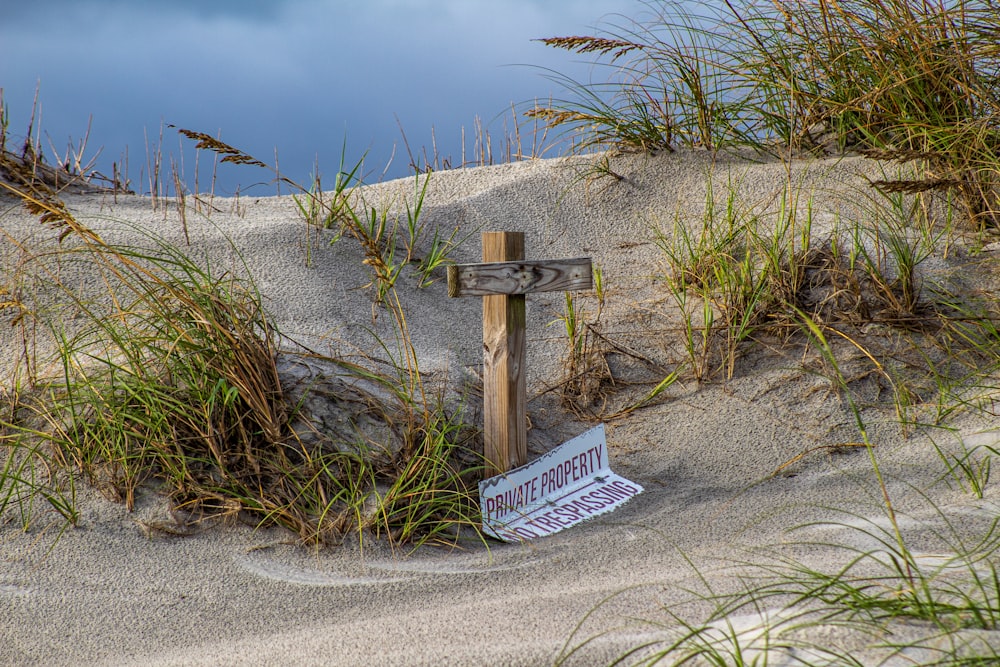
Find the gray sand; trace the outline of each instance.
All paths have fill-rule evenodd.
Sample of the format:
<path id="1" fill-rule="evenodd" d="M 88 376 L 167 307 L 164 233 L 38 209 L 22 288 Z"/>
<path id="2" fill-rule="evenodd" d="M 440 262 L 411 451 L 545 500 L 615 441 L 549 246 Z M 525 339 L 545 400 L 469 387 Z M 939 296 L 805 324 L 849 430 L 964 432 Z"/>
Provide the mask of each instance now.
<path id="1" fill-rule="evenodd" d="M 846 563 L 849 554 L 835 548 L 792 546 L 790 542 L 817 541 L 875 548 L 856 530 L 816 526 L 789 534 L 793 527 L 823 519 L 843 520 L 836 507 L 885 527 L 885 513 L 866 453 L 812 453 L 772 478 L 780 465 L 813 448 L 857 442 L 852 417 L 825 378 L 799 370 L 798 356 L 750 354 L 731 382 L 700 386 L 688 380 L 671 388 L 666 401 L 607 424 L 612 468 L 646 489 L 621 509 L 550 537 L 522 545 L 493 544 L 452 551 L 425 549 L 411 555 L 369 542 L 316 552 L 293 545 L 282 531 L 218 526 L 189 538 L 147 537 L 140 524 L 164 511 L 160 499 L 143 496 L 133 514 L 86 489 L 80 491 L 81 522 L 55 541 L 55 531 L 36 528 L 25 535 L 12 516 L 0 524 L 0 663 L 15 665 L 293 665 L 550 665 L 565 647 L 605 633 L 576 654 L 569 664 L 598 665 L 645 641 L 665 637 L 662 605 L 686 599 L 685 588 L 705 591 L 692 564 L 721 591 L 733 589 L 746 561 L 765 562 L 779 553 L 830 571 Z M 453 253 L 457 262 L 478 261 L 480 231 L 524 231 L 528 258 L 592 256 L 609 289 L 604 330 L 669 369 L 681 358 L 672 303 L 655 279 L 664 269 L 651 228 L 672 229 L 675 213 L 697 220 L 704 205 L 711 160 L 701 152 L 611 158 L 612 178 L 587 175 L 599 157 L 545 160 L 432 175 L 424 212 L 426 224 L 468 239 Z M 370 349 L 371 304 L 358 252 L 349 240 L 330 247 L 324 234 L 307 233 L 290 197 L 216 199 L 210 219 L 187 213 L 192 251 L 236 267 L 227 236 L 244 256 L 282 332 L 294 339 L 323 350 Z M 983 501 L 941 482 L 942 466 L 925 433 L 904 437 L 891 412 L 872 407 L 865 416 L 912 550 L 940 555 L 945 516 L 973 535 L 998 509 L 992 487 Z M 846 205 L 868 190 L 863 177 L 874 165 L 859 158 L 798 163 L 788 173 L 783 165 L 721 157 L 713 169 L 718 200 L 733 181 L 747 204 L 772 208 L 789 178 L 801 194 L 800 208 L 811 198 L 817 235 L 841 218 L 865 214 Z M 408 276 L 402 290 L 424 371 L 455 385 L 474 377 L 481 365 L 480 300 L 448 299 L 443 281 L 418 291 Z M 588 429 L 545 390 L 560 381 L 566 342 L 560 325 L 547 326 L 561 313 L 563 294 L 528 297 L 530 452 L 534 456 Z M 126 220 L 184 244 L 174 204 L 153 211 L 148 199 L 87 195 L 66 200 L 82 221 L 120 241 L 136 236 L 115 220 Z M 954 434 L 935 433 L 938 445 L 997 443 L 988 420 L 969 414 L 956 416 Z M 9 199 L 0 199 L 0 226 L 15 238 L 52 235 Z M 362 195 L 369 203 L 402 202 L 415 188 L 411 179 L 367 187 Z M 696 621 L 711 607 L 706 603 L 684 609 Z M 836 641 L 854 641 L 847 629 L 828 629 Z M 0 340 L 9 360 L 17 341 Z M 733 619 L 736 625 L 760 622 L 752 615 Z M 938 514 L 917 491 L 926 493 L 942 512 Z M 921 628 L 905 625 L 897 639 Z M 651 375 L 642 364 L 628 372 Z"/>

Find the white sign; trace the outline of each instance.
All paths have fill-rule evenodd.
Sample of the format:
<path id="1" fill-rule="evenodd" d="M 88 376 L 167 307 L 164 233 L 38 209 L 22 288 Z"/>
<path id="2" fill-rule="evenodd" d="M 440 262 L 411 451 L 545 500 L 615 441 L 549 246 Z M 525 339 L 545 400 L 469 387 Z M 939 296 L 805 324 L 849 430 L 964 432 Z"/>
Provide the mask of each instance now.
<path id="1" fill-rule="evenodd" d="M 516 542 L 550 535 L 588 519 L 615 509 L 644 490 L 641 486 L 617 475 L 610 470 L 604 428 L 601 424 L 526 465 L 480 482 L 480 501 L 484 532 L 503 541 Z"/>

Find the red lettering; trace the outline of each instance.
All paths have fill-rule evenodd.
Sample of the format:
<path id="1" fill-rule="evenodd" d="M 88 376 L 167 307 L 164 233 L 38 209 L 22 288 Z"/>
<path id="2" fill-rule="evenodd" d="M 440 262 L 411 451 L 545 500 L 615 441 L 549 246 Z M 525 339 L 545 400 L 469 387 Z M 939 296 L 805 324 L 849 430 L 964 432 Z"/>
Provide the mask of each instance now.
<path id="1" fill-rule="evenodd" d="M 579 510 L 568 506 L 562 506 L 553 511 L 553 513 L 559 516 L 564 516 L 571 523 L 579 520 L 583 518 Z"/>
<path id="2" fill-rule="evenodd" d="M 522 506 L 528 501 L 528 497 L 531 485 L 534 480 L 529 480 L 518 486 L 514 491 L 512 505 L 517 506 Z"/>
<path id="3" fill-rule="evenodd" d="M 604 489 L 605 493 L 610 497 L 615 500 L 619 500 L 624 499 L 630 497 L 629 493 L 620 489 L 613 484 L 608 484 Z"/>
<path id="4" fill-rule="evenodd" d="M 545 514 L 534 517 L 529 521 L 533 524 L 549 530 L 560 530 L 563 526 L 558 522 L 549 517 L 549 513 L 545 513 Z"/>
<path id="5" fill-rule="evenodd" d="M 563 508 L 556 508 L 558 509 L 546 513 L 546 517 L 556 522 L 562 527 L 566 527 L 571 525 L 574 523 L 573 519 L 563 519 L 561 514 L 558 510 Z"/>
<path id="6" fill-rule="evenodd" d="M 568 472 L 567 469 L 571 466 L 571 462 L 567 461 L 550 469 L 542 475 L 542 496 L 557 491 L 565 485 Z"/>
<path id="7" fill-rule="evenodd" d="M 588 494 L 592 497 L 596 497 L 600 500 L 605 501 L 605 505 L 610 505 L 621 498 L 610 489 L 610 485 L 605 486 Z"/>
<path id="8" fill-rule="evenodd" d="M 606 503 L 598 499 L 594 499 L 592 493 L 581 496 L 578 500 L 573 502 L 573 505 L 578 506 L 582 506 L 582 508 L 589 512 L 593 512 L 606 506 Z"/>

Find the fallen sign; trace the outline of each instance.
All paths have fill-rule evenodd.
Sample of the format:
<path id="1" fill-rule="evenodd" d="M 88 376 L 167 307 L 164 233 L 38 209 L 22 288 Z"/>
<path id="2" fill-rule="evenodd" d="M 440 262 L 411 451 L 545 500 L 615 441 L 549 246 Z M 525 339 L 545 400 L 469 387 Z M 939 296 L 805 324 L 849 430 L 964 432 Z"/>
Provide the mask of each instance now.
<path id="1" fill-rule="evenodd" d="M 483 529 L 486 534 L 507 542 L 517 542 L 553 534 L 598 515 L 612 511 L 643 491 L 643 487 L 613 473 L 610 469 L 604 428 L 602 424 L 563 444 L 528 464 L 480 482 L 479 487 Z"/>

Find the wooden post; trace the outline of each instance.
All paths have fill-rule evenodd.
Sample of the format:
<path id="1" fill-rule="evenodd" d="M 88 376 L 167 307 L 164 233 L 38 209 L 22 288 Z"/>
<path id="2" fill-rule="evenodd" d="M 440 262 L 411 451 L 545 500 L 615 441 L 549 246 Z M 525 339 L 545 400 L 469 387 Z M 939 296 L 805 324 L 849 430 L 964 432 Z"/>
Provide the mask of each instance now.
<path id="1" fill-rule="evenodd" d="M 527 462 L 526 378 L 525 373 L 526 306 L 524 294 L 499 294 L 483 296 L 483 348 L 484 356 L 483 379 L 484 401 L 484 454 L 488 465 L 495 463 L 495 471 L 487 471 L 488 476 L 520 466 Z M 524 260 L 524 235 L 520 232 L 487 232 L 482 234 L 482 257 L 484 263 Z"/>
<path id="2" fill-rule="evenodd" d="M 482 234 L 483 263 L 448 267 L 449 296 L 483 296 L 484 396 L 484 454 L 487 466 L 486 478 L 527 463 L 526 364 L 526 311 L 525 296 L 528 292 L 590 289 L 592 285 L 592 266 L 589 258 L 548 261 L 524 261 L 524 235 L 520 232 L 486 232 Z"/>

